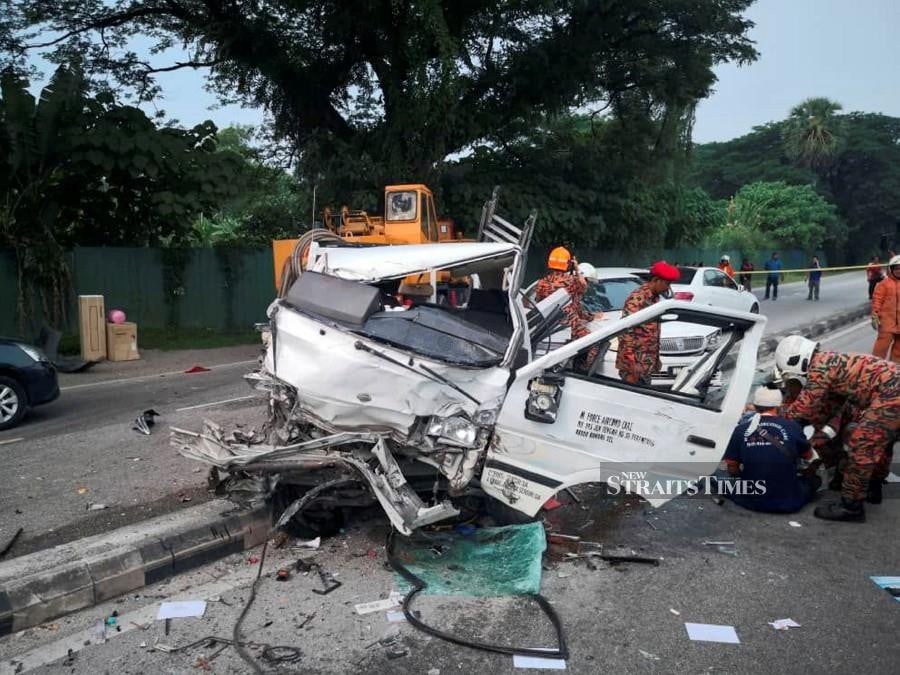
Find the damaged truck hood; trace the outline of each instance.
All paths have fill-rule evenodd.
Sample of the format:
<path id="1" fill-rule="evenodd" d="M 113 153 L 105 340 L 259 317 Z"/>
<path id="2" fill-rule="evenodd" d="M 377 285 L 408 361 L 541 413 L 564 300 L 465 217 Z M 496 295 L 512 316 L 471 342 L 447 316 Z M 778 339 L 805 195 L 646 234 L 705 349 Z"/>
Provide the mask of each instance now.
<path id="1" fill-rule="evenodd" d="M 272 317 L 274 340 L 265 357 L 265 370 L 298 390 L 298 403 L 305 414 L 335 431 L 360 431 L 409 435 L 417 417 L 437 416 L 446 417 L 462 413 L 473 419 L 477 411 L 499 408 L 505 394 L 508 371 L 502 368 L 457 368 L 438 360 L 411 356 L 407 353 L 348 332 L 324 328 L 320 322 L 276 305 Z M 443 383 L 444 378 L 456 387 Z"/>

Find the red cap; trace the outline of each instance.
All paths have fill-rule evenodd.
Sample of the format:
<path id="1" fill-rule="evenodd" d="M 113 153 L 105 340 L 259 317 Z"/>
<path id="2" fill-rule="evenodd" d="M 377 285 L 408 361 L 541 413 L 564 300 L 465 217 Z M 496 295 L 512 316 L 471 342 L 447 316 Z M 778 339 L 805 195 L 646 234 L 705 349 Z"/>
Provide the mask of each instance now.
<path id="1" fill-rule="evenodd" d="M 669 282 L 677 282 L 680 278 L 680 272 L 676 267 L 664 261 L 658 261 L 651 266 L 649 271 L 651 276 L 659 278 Z"/>

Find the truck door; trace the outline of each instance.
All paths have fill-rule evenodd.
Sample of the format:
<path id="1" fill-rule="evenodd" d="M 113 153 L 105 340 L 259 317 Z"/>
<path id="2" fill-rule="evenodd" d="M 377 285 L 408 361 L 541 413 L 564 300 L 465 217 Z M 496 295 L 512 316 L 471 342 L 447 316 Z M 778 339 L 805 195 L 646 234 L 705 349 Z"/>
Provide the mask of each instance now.
<path id="1" fill-rule="evenodd" d="M 483 489 L 495 498 L 528 515 L 534 515 L 548 498 L 564 488 L 586 482 L 605 482 L 613 494 L 622 491 L 641 494 L 656 506 L 690 489 L 690 483 L 715 471 L 748 398 L 755 370 L 756 355 L 766 319 L 758 315 L 706 307 L 679 301 L 665 301 L 618 321 L 610 321 L 588 336 L 560 348 L 518 370 L 499 415 L 481 479 Z M 649 321 L 683 321 L 714 326 L 722 330 L 722 339 L 716 347 L 702 354 L 668 387 L 627 384 L 602 367 L 605 351 L 624 331 Z M 590 370 L 581 362 L 593 347 L 599 354 Z"/>

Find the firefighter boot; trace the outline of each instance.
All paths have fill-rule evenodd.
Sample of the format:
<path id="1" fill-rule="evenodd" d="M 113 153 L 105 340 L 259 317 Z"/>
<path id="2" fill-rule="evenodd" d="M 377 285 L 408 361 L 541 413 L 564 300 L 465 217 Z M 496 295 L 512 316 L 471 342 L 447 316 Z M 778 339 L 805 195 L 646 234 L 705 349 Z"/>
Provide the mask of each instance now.
<path id="1" fill-rule="evenodd" d="M 814 516 L 826 520 L 850 522 L 865 522 L 865 512 L 862 500 L 849 500 L 843 497 L 838 501 L 816 507 L 814 511 Z"/>
<path id="2" fill-rule="evenodd" d="M 882 504 L 882 487 L 883 481 L 880 479 L 874 478 L 870 480 L 865 501 L 871 504 Z"/>

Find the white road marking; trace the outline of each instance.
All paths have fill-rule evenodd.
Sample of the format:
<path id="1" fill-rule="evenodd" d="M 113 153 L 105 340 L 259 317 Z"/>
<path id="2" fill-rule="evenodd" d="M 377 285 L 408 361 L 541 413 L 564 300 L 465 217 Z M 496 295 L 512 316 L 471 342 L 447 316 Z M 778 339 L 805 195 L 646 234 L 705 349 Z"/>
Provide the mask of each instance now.
<path id="1" fill-rule="evenodd" d="M 25 438 L 23 437 L 18 437 L 20 438 L 16 438 L 5 440 L 0 441 L 0 445 L 10 444 L 13 443 L 25 440 Z"/>
<path id="2" fill-rule="evenodd" d="M 259 398 L 263 398 L 258 395 L 248 395 L 245 396 L 229 399 L 207 403 L 191 406 L 176 409 L 176 412 L 180 412 L 222 405 L 227 403 L 252 399 Z"/>
<path id="3" fill-rule="evenodd" d="M 823 342 L 828 342 L 839 339 L 863 327 L 870 325 L 870 321 L 868 319 L 835 332 L 826 334 L 820 341 Z"/>
<path id="4" fill-rule="evenodd" d="M 68 391 L 78 389 L 142 381 L 166 376 L 177 375 L 188 375 L 182 370 L 178 370 L 142 376 L 138 376 L 127 378 L 113 379 L 61 387 L 60 391 Z M 248 360 L 210 366 L 210 371 L 248 365 L 249 364 L 258 363 L 257 359 Z M 196 375 L 202 376 L 202 372 Z"/>

